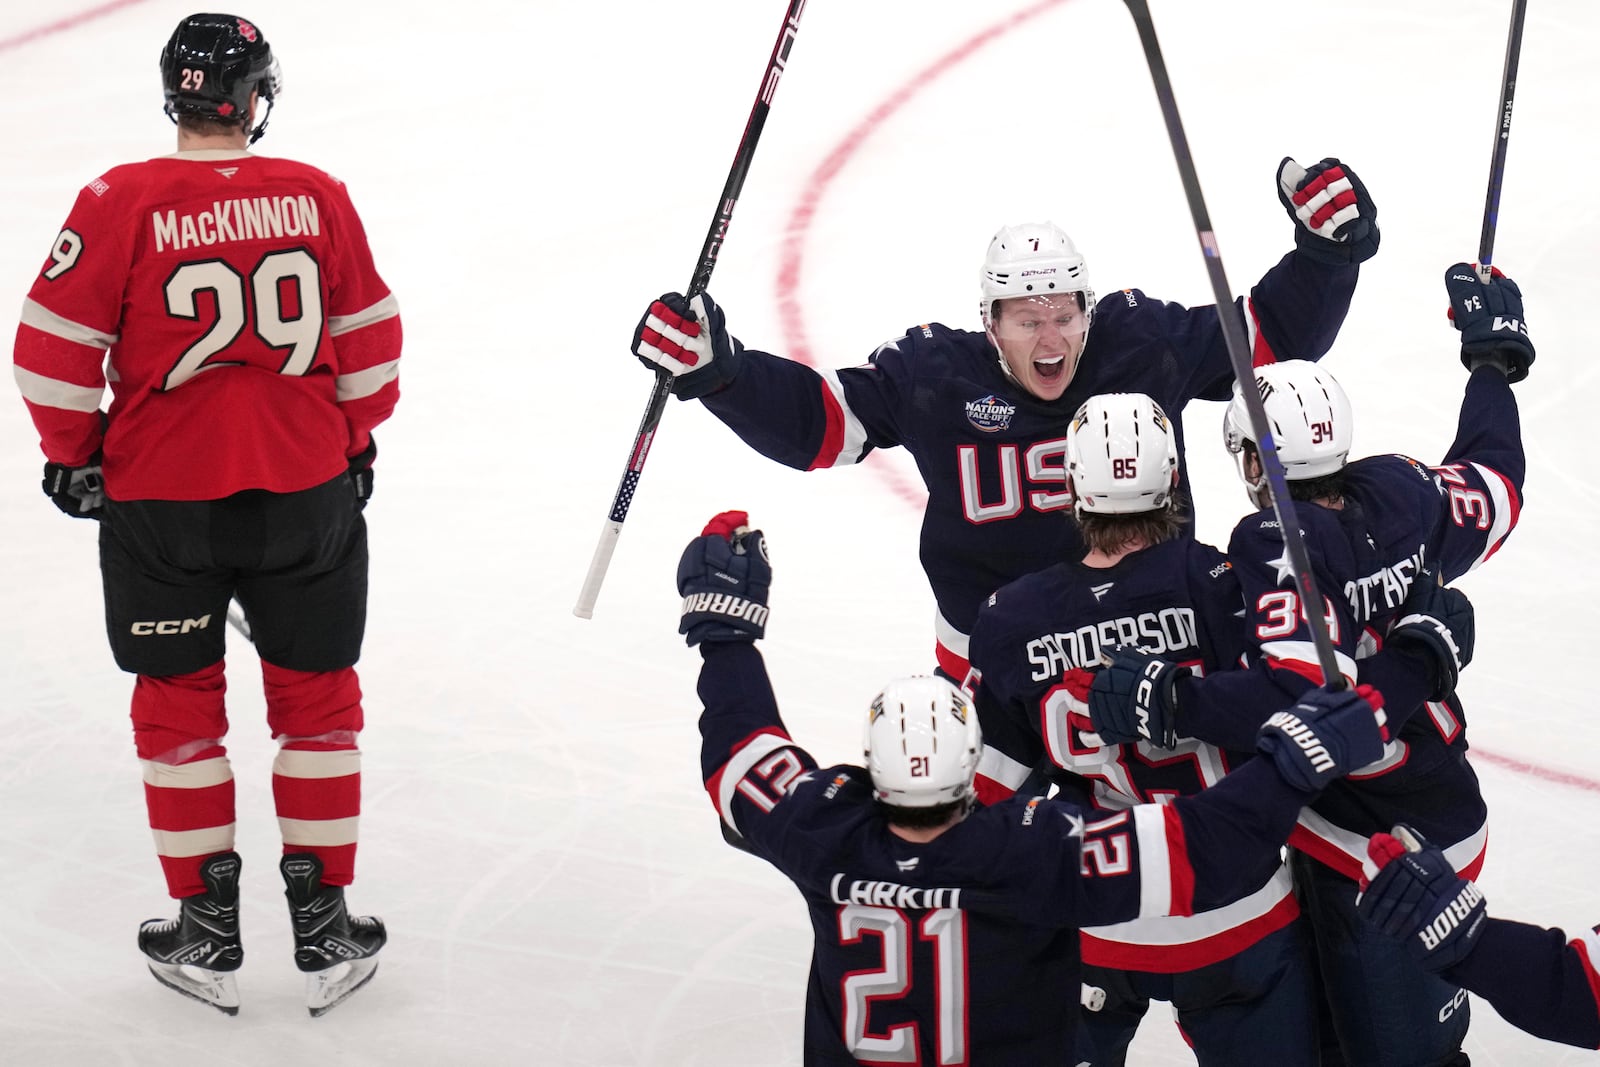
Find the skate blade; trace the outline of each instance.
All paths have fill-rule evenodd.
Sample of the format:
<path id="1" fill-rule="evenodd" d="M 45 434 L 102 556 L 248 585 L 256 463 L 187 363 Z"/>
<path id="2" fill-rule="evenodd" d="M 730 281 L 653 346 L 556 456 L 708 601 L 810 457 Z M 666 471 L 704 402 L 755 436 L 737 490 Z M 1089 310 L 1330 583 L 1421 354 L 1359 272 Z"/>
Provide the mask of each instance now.
<path id="1" fill-rule="evenodd" d="M 307 973 L 307 1006 L 311 1016 L 319 1017 L 338 1005 L 371 980 L 378 966 L 377 958 L 341 962 L 325 970 Z"/>
<path id="2" fill-rule="evenodd" d="M 221 972 L 186 964 L 182 965 L 148 962 L 149 970 L 158 982 L 183 995 L 208 1005 L 230 1016 L 237 1016 L 239 1009 L 239 1000 L 235 973 Z"/>

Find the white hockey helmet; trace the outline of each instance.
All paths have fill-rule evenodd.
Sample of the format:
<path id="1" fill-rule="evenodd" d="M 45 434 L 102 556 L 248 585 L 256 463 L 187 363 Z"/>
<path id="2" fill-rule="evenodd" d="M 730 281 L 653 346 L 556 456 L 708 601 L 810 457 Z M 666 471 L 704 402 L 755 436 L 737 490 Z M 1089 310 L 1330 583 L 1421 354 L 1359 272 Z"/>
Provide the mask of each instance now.
<path id="1" fill-rule="evenodd" d="M 1015 297 L 1079 293 L 1087 323 L 1091 325 L 1096 301 L 1084 260 L 1067 234 L 1051 222 L 1005 226 L 999 229 L 990 241 L 981 272 L 981 319 L 986 331 L 991 330 L 994 301 Z"/>
<path id="2" fill-rule="evenodd" d="M 865 731 L 864 751 L 876 799 L 889 805 L 922 808 L 969 800 L 975 795 L 973 783 L 981 750 L 981 736 L 976 712 L 968 695 L 945 679 L 933 676 L 914 676 L 891 680 L 871 703 Z"/>
<path id="3" fill-rule="evenodd" d="M 1353 436 L 1353 411 L 1346 393 L 1330 373 L 1311 361 L 1289 360 L 1256 367 L 1253 375 L 1287 481 L 1312 479 L 1335 473 L 1345 467 Z M 1258 508 L 1269 505 L 1264 474 L 1252 481 L 1246 469 L 1245 441 L 1257 445 L 1241 385 L 1235 382 L 1233 398 L 1224 415 L 1224 444 L 1235 458 L 1240 475 Z"/>
<path id="4" fill-rule="evenodd" d="M 1109 393 L 1093 396 L 1081 406 L 1070 424 L 1067 440 L 1067 467 L 1075 514 L 1126 514 L 1159 510 L 1168 506 L 1179 477 L 1176 434 L 1160 406 L 1143 393 Z"/>

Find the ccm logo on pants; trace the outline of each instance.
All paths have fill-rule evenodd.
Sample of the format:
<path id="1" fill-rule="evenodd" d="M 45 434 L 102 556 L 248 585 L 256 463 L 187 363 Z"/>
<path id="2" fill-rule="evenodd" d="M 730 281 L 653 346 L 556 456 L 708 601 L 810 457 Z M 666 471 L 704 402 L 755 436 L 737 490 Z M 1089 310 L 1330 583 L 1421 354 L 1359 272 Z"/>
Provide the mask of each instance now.
<path id="1" fill-rule="evenodd" d="M 209 613 L 196 619 L 166 620 L 151 622 L 136 622 L 131 625 L 130 632 L 136 636 L 165 635 L 175 635 L 186 634 L 192 630 L 208 628 L 211 617 Z"/>

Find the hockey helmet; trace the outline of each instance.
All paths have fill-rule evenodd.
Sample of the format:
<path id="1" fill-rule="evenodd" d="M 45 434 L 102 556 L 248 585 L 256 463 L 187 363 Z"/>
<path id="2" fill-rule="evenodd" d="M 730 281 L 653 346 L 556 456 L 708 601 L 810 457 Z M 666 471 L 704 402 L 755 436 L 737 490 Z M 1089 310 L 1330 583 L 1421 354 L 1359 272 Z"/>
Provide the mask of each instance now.
<path id="1" fill-rule="evenodd" d="M 920 808 L 970 800 L 975 796 L 973 783 L 981 751 L 981 735 L 976 712 L 966 692 L 936 676 L 913 676 L 893 680 L 872 700 L 865 730 L 864 750 L 876 800 L 890 805 Z"/>
<path id="2" fill-rule="evenodd" d="M 1122 514 L 1154 511 L 1168 506 L 1179 477 L 1176 437 L 1170 422 L 1154 400 L 1142 393 L 1108 393 L 1092 397 L 1080 407 L 1070 424 L 1067 441 L 1067 467 L 1075 514 Z"/>
<path id="3" fill-rule="evenodd" d="M 248 114 L 251 95 L 254 90 L 267 105 L 267 114 L 282 87 L 280 68 L 263 34 L 252 22 L 234 15 L 201 13 L 188 16 L 178 25 L 161 53 L 160 61 L 166 112 L 176 123 L 178 115 L 193 115 L 212 119 L 229 120 Z M 265 132 L 266 116 L 249 132 L 252 145 Z"/>
<path id="4" fill-rule="evenodd" d="M 1292 481 L 1312 479 L 1335 473 L 1345 467 L 1353 436 L 1353 410 L 1345 392 L 1331 374 L 1312 361 L 1288 360 L 1255 367 L 1254 379 L 1286 479 Z M 1234 455 L 1239 473 L 1257 507 L 1270 505 L 1264 472 L 1254 480 L 1248 474 L 1245 442 L 1258 446 L 1241 384 L 1237 382 L 1223 421 L 1225 447 Z"/>
<path id="5" fill-rule="evenodd" d="M 1053 223 L 1043 222 L 1005 226 L 998 230 L 990 241 L 980 275 L 981 317 L 985 330 L 992 330 L 995 302 L 1006 298 L 1078 293 L 1088 324 L 1092 324 L 1095 302 L 1085 262 L 1068 235 Z"/>

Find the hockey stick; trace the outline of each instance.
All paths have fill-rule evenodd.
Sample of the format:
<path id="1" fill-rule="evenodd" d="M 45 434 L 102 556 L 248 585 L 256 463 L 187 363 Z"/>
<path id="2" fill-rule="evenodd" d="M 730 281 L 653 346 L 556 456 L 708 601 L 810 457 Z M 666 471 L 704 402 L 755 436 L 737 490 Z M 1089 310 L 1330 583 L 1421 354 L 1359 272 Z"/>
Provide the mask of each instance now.
<path id="1" fill-rule="evenodd" d="M 690 300 L 707 288 L 774 96 L 796 36 L 806 0 L 789 0 L 786 16 L 771 55 L 686 294 Z M 671 391 L 672 374 L 659 369 L 656 381 L 573 613 L 580 618 L 592 618 L 594 606 L 638 484 L 653 438 Z"/>
<path id="2" fill-rule="evenodd" d="M 1172 88 L 1146 0 L 1125 0 L 1137 27 L 1211 281 L 1219 319 L 1235 376 L 1241 387 L 1267 479 L 1269 491 L 1302 602 L 1302 611 L 1310 629 L 1326 687 L 1337 690 L 1345 687 L 1321 607 L 1324 602 L 1311 571 L 1309 558 L 1287 487 L 1285 475 L 1258 390 L 1253 387 L 1254 377 L 1242 321 L 1233 311 L 1234 304 Z"/>
<path id="3" fill-rule="evenodd" d="M 1523 28 L 1527 0 L 1514 0 L 1502 79 L 1494 142 L 1478 256 L 1478 274 L 1486 285 L 1492 274 L 1491 260 L 1497 226 L 1499 202 L 1508 144 Z"/>

